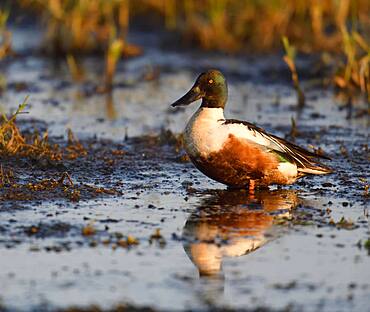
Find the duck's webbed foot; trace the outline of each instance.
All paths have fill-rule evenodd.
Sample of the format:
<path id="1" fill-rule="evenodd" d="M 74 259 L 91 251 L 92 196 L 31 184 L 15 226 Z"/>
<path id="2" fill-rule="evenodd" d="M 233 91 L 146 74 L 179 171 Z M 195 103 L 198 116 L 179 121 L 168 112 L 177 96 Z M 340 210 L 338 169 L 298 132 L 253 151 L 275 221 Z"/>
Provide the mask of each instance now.
<path id="1" fill-rule="evenodd" d="M 255 187 L 256 185 L 255 180 L 251 180 L 249 181 L 248 190 L 250 195 L 254 195 L 255 191 Z"/>

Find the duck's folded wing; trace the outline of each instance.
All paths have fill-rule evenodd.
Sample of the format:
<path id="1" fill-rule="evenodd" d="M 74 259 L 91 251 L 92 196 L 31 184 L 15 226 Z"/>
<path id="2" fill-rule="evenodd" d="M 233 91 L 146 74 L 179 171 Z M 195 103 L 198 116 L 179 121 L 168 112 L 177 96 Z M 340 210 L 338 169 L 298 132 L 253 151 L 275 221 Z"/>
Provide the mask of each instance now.
<path id="1" fill-rule="evenodd" d="M 317 158 L 330 159 L 328 156 L 316 154 L 286 140 L 268 133 L 263 129 L 245 121 L 241 121 L 233 119 L 227 119 L 223 121 L 224 125 L 228 126 L 231 133 L 237 136 L 242 137 L 262 146 L 278 154 L 285 159 L 296 164 L 298 168 L 303 168 L 307 169 L 307 173 L 318 173 L 317 170 L 321 173 L 330 173 L 332 170 L 319 162 L 312 159 Z"/>

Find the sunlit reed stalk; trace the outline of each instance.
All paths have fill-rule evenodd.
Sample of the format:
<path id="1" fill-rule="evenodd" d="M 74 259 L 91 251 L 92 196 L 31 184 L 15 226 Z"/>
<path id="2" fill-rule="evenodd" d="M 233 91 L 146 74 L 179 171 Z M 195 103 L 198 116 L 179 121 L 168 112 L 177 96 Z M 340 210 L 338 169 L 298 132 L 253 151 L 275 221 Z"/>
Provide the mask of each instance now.
<path id="1" fill-rule="evenodd" d="M 342 28 L 343 42 L 343 52 L 346 59 L 344 67 L 339 67 L 334 78 L 336 85 L 350 93 L 354 87 L 358 87 L 367 97 L 367 100 L 370 104 L 370 46 L 362 36 L 357 31 L 348 32 L 346 28 Z"/>
<path id="2" fill-rule="evenodd" d="M 291 117 L 291 129 L 289 134 L 292 139 L 294 139 L 298 136 L 298 132 L 295 119 L 294 117 Z"/>
<path id="3" fill-rule="evenodd" d="M 294 46 L 290 45 L 288 38 L 284 36 L 282 40 L 284 47 L 285 53 L 286 53 L 283 58 L 286 63 L 288 66 L 291 72 L 291 74 L 293 85 L 297 93 L 298 103 L 298 107 L 303 107 L 305 103 L 305 97 L 303 92 L 300 86 L 298 75 L 296 68 L 295 62 L 296 54 L 296 50 Z"/>
<path id="4" fill-rule="evenodd" d="M 77 82 L 79 82 L 83 80 L 85 75 L 84 72 L 82 65 L 80 64 L 72 54 L 68 54 L 67 57 L 67 64 L 73 80 Z"/>
<path id="5" fill-rule="evenodd" d="M 121 39 L 116 39 L 114 40 L 113 40 L 108 49 L 106 57 L 105 79 L 105 86 L 107 91 L 111 89 L 113 84 L 113 80 L 117 65 L 120 58 L 122 54 L 122 52 L 124 48 L 124 41 Z"/>
<path id="6" fill-rule="evenodd" d="M 105 103 L 106 105 L 106 115 L 109 121 L 110 120 L 116 120 L 118 116 L 117 111 L 114 105 L 113 92 L 108 92 L 106 95 Z"/>
<path id="7" fill-rule="evenodd" d="M 1 60 L 10 54 L 11 54 L 11 50 L 12 36 L 11 32 L 7 30 L 6 25 L 10 14 L 9 10 L 0 10 L 0 60 Z"/>

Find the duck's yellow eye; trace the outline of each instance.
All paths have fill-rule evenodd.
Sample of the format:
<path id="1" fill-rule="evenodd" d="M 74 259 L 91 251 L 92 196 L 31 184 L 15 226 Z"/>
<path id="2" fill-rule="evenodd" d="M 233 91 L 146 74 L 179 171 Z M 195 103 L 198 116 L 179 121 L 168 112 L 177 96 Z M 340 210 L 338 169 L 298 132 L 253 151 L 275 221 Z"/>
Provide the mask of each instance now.
<path id="1" fill-rule="evenodd" d="M 208 82 L 210 84 L 212 84 L 214 82 L 211 78 Z"/>

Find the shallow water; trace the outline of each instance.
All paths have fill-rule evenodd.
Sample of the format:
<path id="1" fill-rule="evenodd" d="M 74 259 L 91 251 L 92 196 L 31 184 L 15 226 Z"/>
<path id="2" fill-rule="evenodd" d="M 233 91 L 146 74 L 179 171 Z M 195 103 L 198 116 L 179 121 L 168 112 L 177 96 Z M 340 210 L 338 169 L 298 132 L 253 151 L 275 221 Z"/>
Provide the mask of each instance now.
<path id="1" fill-rule="evenodd" d="M 296 112 L 294 91 L 285 79 L 266 82 L 265 69 L 281 61 L 278 56 L 267 59 L 233 59 L 223 56 L 161 51 L 155 41 L 148 45 L 146 55 L 120 63 L 112 96 L 97 94 L 94 90 L 100 85 L 102 64 L 93 58 L 82 61 L 89 81 L 83 85 L 72 82 L 65 64 L 56 67 L 52 61 L 38 56 L 23 56 L 2 66 L 9 86 L 0 99 L 1 107 L 6 111 L 16 108 L 26 95 L 30 95 L 29 113 L 18 119 L 44 121 L 52 136 L 65 136 L 66 128 L 70 127 L 83 142 L 92 137 L 112 140 L 131 152 L 126 162 L 138 155 L 134 165 L 115 166 L 104 187 L 120 182 L 121 195 L 99 197 L 74 203 L 63 199 L 10 203 L 0 210 L 0 310 L 48 310 L 96 304 L 104 308 L 111 308 L 120 303 L 128 303 L 138 307 L 148 306 L 161 310 L 211 310 L 215 308 L 252 309 L 259 307 L 312 311 L 368 311 L 370 304 L 370 255 L 363 245 L 370 236 L 367 201 L 362 178 L 367 178 L 369 170 L 367 150 L 368 116 L 355 117 L 366 104 L 356 99 L 351 112 L 331 91 L 312 88 L 309 81 L 305 82 L 307 105 L 301 112 Z M 322 147 L 333 159 L 331 166 L 337 170 L 334 175 L 306 178 L 291 187 L 255 193 L 254 197 L 243 192 L 225 190 L 223 186 L 206 178 L 189 163 L 179 162 L 177 153 L 167 145 L 156 147 L 154 151 L 142 152 L 141 145 L 123 138 L 159 133 L 162 128 L 180 132 L 197 105 L 178 110 L 169 109 L 169 104 L 183 94 L 192 84 L 197 72 L 208 67 L 220 67 L 230 76 L 228 117 L 249 120 L 281 136 L 289 134 L 292 116 L 296 120 L 299 133 L 297 140 L 298 144 Z M 103 241 L 117 232 L 136 237 L 141 244 L 126 249 Z M 73 171 L 71 176 L 88 183 L 96 183 L 96 175 L 88 171 L 85 175 Z M 98 232 L 90 237 L 81 235 L 82 228 L 91 223 Z M 150 82 L 142 78 L 152 69 L 159 68 L 159 77 Z M 29 226 L 39 226 L 42 230 L 39 236 L 26 234 Z M 353 222 L 352 226 L 335 225 L 342 217 Z M 150 238 L 160 228 L 162 239 Z M 348 156 L 339 150 L 342 145 L 346 148 Z"/>

